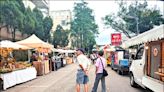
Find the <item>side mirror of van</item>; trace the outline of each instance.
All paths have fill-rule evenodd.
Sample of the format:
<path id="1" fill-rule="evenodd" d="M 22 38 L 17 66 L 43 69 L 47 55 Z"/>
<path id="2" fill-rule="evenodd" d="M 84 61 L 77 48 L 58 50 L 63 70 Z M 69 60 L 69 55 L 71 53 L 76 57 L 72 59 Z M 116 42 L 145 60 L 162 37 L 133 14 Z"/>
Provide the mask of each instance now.
<path id="1" fill-rule="evenodd" d="M 132 53 L 131 57 L 134 61 L 135 58 L 135 55 L 133 54 Z"/>

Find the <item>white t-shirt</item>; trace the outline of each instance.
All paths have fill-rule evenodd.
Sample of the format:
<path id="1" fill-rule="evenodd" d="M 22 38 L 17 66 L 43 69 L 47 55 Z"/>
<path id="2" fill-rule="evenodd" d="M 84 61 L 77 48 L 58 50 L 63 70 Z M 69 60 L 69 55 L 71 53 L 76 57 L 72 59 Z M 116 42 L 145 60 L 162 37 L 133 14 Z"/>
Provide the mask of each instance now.
<path id="1" fill-rule="evenodd" d="M 82 54 L 77 57 L 78 64 L 82 65 L 84 69 L 90 70 L 89 69 L 91 64 L 90 60 L 84 55 Z M 81 67 L 79 65 L 79 69 L 81 69 Z"/>

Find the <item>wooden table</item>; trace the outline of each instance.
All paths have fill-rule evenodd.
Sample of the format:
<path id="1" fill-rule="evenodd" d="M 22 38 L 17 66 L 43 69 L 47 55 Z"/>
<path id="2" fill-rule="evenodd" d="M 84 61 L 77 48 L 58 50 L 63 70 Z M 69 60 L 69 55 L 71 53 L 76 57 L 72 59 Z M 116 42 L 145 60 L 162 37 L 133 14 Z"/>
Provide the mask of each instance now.
<path id="1" fill-rule="evenodd" d="M 155 74 L 160 75 L 158 76 L 164 77 L 164 73 L 155 72 Z"/>
<path id="2" fill-rule="evenodd" d="M 156 74 L 160 76 L 160 80 L 164 82 L 164 73 L 155 72 L 155 74 Z"/>

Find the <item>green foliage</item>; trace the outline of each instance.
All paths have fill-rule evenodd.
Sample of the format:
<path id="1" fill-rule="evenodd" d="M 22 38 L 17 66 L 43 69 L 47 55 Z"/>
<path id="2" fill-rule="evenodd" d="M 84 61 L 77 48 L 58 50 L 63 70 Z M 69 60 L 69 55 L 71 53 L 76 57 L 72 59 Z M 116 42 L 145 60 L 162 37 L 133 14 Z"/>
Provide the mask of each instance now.
<path id="1" fill-rule="evenodd" d="M 36 23 L 35 24 L 34 34 L 40 38 L 40 39 L 44 40 L 44 34 L 45 36 L 43 25 L 43 15 L 41 11 L 40 11 L 36 8 L 34 8 L 33 13 Z"/>
<path id="2" fill-rule="evenodd" d="M 41 11 L 36 8 L 33 9 L 35 10 L 31 10 L 28 6 L 28 8 L 25 8 L 23 3 L 22 0 L 1 0 L 0 3 L 0 24 L 5 25 L 7 27 L 12 29 L 13 40 L 15 40 L 15 31 L 17 30 L 22 32 L 22 34 L 26 34 L 30 35 L 35 34 L 40 38 L 45 41 L 47 41 L 48 40 L 50 36 L 49 33 L 51 29 L 52 25 L 52 19 L 49 17 L 45 17 L 47 18 L 43 19 L 43 15 Z M 46 34 L 48 35 L 45 35 Z"/>
<path id="3" fill-rule="evenodd" d="M 0 15 L 1 13 L 0 23 L 5 24 L 6 24 L 6 26 L 11 28 L 13 29 L 12 32 L 13 41 L 15 41 L 15 33 L 16 29 L 19 29 L 17 30 L 22 31 L 23 27 L 23 22 L 24 16 L 22 10 L 23 12 L 24 7 L 20 6 L 23 4 L 20 0 L 16 0 L 10 1 L 11 0 L 8 0 L 4 1 L 0 1 L 0 9 L 1 7 Z"/>
<path id="4" fill-rule="evenodd" d="M 47 41 L 47 39 L 50 43 L 50 36 L 51 38 L 50 33 L 50 31 L 53 25 L 53 20 L 49 17 L 45 17 L 43 21 L 44 33 L 45 33 L 44 37 L 44 41 Z"/>
<path id="5" fill-rule="evenodd" d="M 33 13 L 29 7 L 25 10 L 25 13 L 24 14 L 26 15 L 24 21 L 24 25 L 25 25 L 23 29 L 24 31 L 24 33 L 26 33 L 30 35 L 32 35 L 34 32 L 36 20 L 35 22 L 35 15 L 34 17 Z"/>
<path id="6" fill-rule="evenodd" d="M 138 34 L 137 31 L 137 22 L 138 24 L 138 32 L 141 33 L 142 33 L 149 30 L 153 28 L 154 25 L 157 25 L 164 24 L 164 18 L 162 18 L 162 15 L 161 15 L 159 10 L 155 8 L 152 8 L 150 9 L 147 7 L 148 5 L 146 1 L 143 3 L 142 4 L 140 3 L 136 0 L 135 3 L 131 3 L 128 7 L 126 3 L 123 0 L 118 3 L 119 5 L 119 10 L 116 15 L 114 14 L 110 14 L 105 16 L 104 19 L 103 19 L 106 26 L 111 27 L 117 31 L 122 32 L 128 37 L 131 38 L 131 35 L 129 34 L 133 33 Z"/>
<path id="7" fill-rule="evenodd" d="M 63 47 L 67 46 L 69 41 L 68 42 L 68 38 L 69 30 L 65 30 L 61 27 L 63 26 L 58 25 L 56 28 L 56 32 L 55 30 L 53 37 L 54 35 L 53 42 L 55 48 L 59 46 L 62 47 Z"/>
<path id="8" fill-rule="evenodd" d="M 71 24 L 71 36 L 76 40 L 73 43 L 74 47 L 77 47 L 88 48 L 90 45 L 92 48 L 95 43 L 95 39 L 94 39 L 96 34 L 98 34 L 97 28 L 99 27 L 96 25 L 92 9 L 91 9 L 88 7 L 86 2 L 82 1 L 79 3 L 75 3 L 74 10 L 74 16 L 73 20 Z"/>

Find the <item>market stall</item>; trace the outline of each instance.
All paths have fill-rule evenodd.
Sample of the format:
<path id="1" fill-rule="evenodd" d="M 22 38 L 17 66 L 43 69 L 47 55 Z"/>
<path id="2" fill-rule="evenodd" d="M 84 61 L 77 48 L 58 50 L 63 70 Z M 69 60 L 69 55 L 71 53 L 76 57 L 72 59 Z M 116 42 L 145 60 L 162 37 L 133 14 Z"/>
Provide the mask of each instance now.
<path id="1" fill-rule="evenodd" d="M 3 80 L 3 89 L 5 90 L 10 87 L 14 86 L 14 85 L 22 83 L 36 78 L 36 69 L 33 67 L 28 67 L 30 68 L 26 68 L 21 70 L 13 71 L 8 73 L 0 74 L 0 78 Z"/>
<path id="2" fill-rule="evenodd" d="M 17 84 L 25 82 L 30 80 L 36 78 L 36 69 L 29 64 L 30 63 L 23 61 L 25 62 L 20 62 L 16 61 L 16 60 L 13 56 L 12 58 L 12 54 L 11 54 L 13 50 L 24 50 L 31 49 L 31 48 L 14 43 L 10 41 L 4 40 L 6 41 L 1 41 L 0 44 L 0 58 L 1 56 L 0 63 L 0 78 L 2 79 L 3 83 L 3 89 L 6 90 L 6 88 L 13 86 Z"/>
<path id="3" fill-rule="evenodd" d="M 36 61 L 33 61 L 33 64 L 37 71 L 37 75 L 42 75 L 46 74 L 50 72 L 50 68 L 49 67 L 51 63 L 50 64 L 49 59 L 45 59 L 48 53 L 50 52 L 51 48 L 53 48 L 53 45 L 50 44 L 45 42 L 40 39 L 35 35 L 33 33 L 33 35 L 23 40 L 16 42 L 17 43 L 23 45 L 28 46 L 32 48 L 35 48 L 35 50 L 37 53 L 37 57 Z"/>
<path id="4" fill-rule="evenodd" d="M 76 51 L 74 50 L 69 50 L 57 49 L 53 49 L 53 52 L 58 52 L 60 55 L 61 53 L 61 55 L 63 59 L 63 61 L 66 61 L 62 63 L 66 64 L 70 64 L 74 62 L 73 59 L 73 55 L 74 55 Z M 61 57 L 60 56 L 60 58 L 61 58 Z"/>

